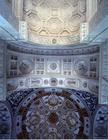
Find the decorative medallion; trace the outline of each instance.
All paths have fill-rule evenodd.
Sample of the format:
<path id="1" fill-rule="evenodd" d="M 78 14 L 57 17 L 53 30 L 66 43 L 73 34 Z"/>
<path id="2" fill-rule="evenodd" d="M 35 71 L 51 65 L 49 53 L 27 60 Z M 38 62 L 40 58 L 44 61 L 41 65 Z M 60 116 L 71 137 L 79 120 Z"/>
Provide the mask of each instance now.
<path id="1" fill-rule="evenodd" d="M 56 63 L 52 63 L 51 62 L 50 67 L 52 70 L 56 70 L 57 66 L 57 64 Z"/>
<path id="2" fill-rule="evenodd" d="M 86 61 L 81 60 L 80 62 L 80 60 L 76 62 L 75 65 L 75 70 L 78 75 L 82 76 L 86 75 L 86 74 L 88 70 L 88 66 L 86 62 Z"/>
<path id="3" fill-rule="evenodd" d="M 60 61 L 58 60 L 48 60 L 47 63 L 47 72 L 50 73 L 59 73 L 60 71 Z"/>
<path id="4" fill-rule="evenodd" d="M 23 60 L 20 62 L 19 69 L 22 74 L 29 74 L 33 69 L 34 65 L 32 61 L 28 60 Z"/>
<path id="5" fill-rule="evenodd" d="M 22 139 L 70 139 L 75 138 L 73 139 L 82 138 L 89 138 L 90 130 L 90 121 L 88 112 L 85 107 L 85 106 L 81 100 L 73 96 L 72 97 L 70 93 L 64 91 L 58 92 L 56 92 L 52 90 L 52 92 L 46 92 L 43 90 L 36 93 L 36 92 L 32 94 L 25 99 L 24 99 L 22 104 L 20 105 L 22 106 L 17 107 L 15 119 L 16 118 L 15 122 L 16 138 Z"/>
<path id="6" fill-rule="evenodd" d="M 50 85 L 53 86 L 57 86 L 58 82 L 59 81 L 55 78 L 51 78 L 50 81 Z"/>

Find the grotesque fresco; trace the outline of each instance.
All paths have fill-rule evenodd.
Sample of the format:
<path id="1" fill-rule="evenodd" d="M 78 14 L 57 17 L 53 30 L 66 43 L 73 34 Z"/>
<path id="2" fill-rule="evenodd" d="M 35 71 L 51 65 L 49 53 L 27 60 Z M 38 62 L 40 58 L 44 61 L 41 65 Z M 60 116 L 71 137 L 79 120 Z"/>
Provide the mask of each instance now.
<path id="1" fill-rule="evenodd" d="M 89 138 L 91 134 L 91 128 L 93 127 L 91 123 L 92 120 L 90 116 L 92 115 L 97 105 L 97 98 L 95 95 L 91 95 L 90 93 L 73 90 L 51 89 L 48 88 L 44 89 L 35 89 L 25 90 L 14 92 L 9 96 L 7 98 L 6 104 L 7 102 L 12 112 L 11 111 L 10 113 L 5 104 L 1 104 L 1 110 L 4 115 L 5 116 L 1 115 L 1 120 L 2 124 L 1 129 L 1 138 L 8 138 L 12 136 L 13 138 L 28 139 L 58 139 L 85 138 Z M 12 122 L 13 119 L 13 124 Z"/>
<path id="2" fill-rule="evenodd" d="M 44 48 L 37 51 L 37 50 L 33 52 L 33 53 L 26 49 L 16 51 L 14 49 L 15 44 L 9 44 L 7 48 L 7 91 L 10 92 L 16 90 L 39 87 L 58 87 L 85 90 L 94 94 L 98 95 L 99 85 L 99 54 L 100 50 L 98 45 L 94 45 L 94 47 L 93 48 L 87 47 L 80 48 L 80 47 L 76 49 L 75 47 L 66 49 L 67 50 L 61 49 L 54 49 L 53 51 L 48 48 Z M 35 46 L 30 46 L 33 47 Z"/>
<path id="3" fill-rule="evenodd" d="M 106 137 L 107 133 L 106 131 L 107 127 L 106 122 L 108 117 L 107 110 L 106 106 L 104 110 L 98 106 L 99 84 L 99 54 L 100 50 L 98 45 L 94 45 L 93 47 L 88 46 L 81 48 L 80 47 L 76 49 L 75 47 L 63 51 L 63 48 L 51 50 L 47 47 L 39 50 L 30 51 L 29 49 L 19 48 L 17 43 L 8 43 L 7 46 L 6 72 L 6 77 L 7 81 L 6 85 L 7 89 L 6 101 L 1 103 L 0 104 L 0 110 L 1 114 L 0 119 L 1 124 L 0 131 L 0 137 L 3 138 L 28 139 L 77 139 L 82 138 L 82 139 Z M 59 56 L 61 52 L 63 56 Z M 17 46 L 16 51 L 14 48 Z M 101 130 L 103 130 L 101 134 L 100 133 Z"/>
<path id="4" fill-rule="evenodd" d="M 97 96 L 92 94 L 88 92 L 69 89 L 51 88 L 45 88 L 43 89 L 31 89 L 16 91 L 12 92 L 7 98 L 6 102 L 4 103 L 0 103 L 0 120 L 1 124 L 0 131 L 0 138 L 4 138 L 4 139 L 8 138 L 23 139 L 77 139 L 81 138 L 83 139 L 94 138 L 107 137 L 107 130 L 106 132 L 107 127 L 108 113 L 108 108 L 107 106 L 97 107 L 98 103 L 98 99 Z"/>
<path id="5" fill-rule="evenodd" d="M 105 21 L 108 21 L 108 16 L 104 15 L 108 8 L 108 0 L 17 0 L 0 0 L 0 139 L 108 139 L 108 40 L 103 39 L 108 33 Z M 86 33 L 88 35 L 85 41 L 80 39 L 85 37 Z M 29 38 L 24 41 L 23 35 L 24 35 Z M 102 39 L 98 38 L 102 33 Z M 95 26 L 94 30 L 92 26 Z M 104 32 L 102 30 L 104 26 Z M 95 35 L 95 38 L 91 37 Z M 98 24 L 101 19 L 102 21 Z M 96 22 L 97 28 L 95 25 Z M 89 29 L 90 33 L 88 33 Z M 84 26 L 81 25 L 88 25 Z"/>

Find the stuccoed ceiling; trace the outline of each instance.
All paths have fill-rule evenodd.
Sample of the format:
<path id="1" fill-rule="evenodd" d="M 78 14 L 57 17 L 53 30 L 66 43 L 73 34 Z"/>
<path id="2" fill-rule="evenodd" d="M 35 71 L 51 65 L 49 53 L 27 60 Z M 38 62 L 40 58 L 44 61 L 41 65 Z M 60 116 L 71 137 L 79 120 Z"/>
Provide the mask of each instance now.
<path id="1" fill-rule="evenodd" d="M 29 40 L 30 41 L 41 44 L 52 45 L 65 45 L 69 44 L 78 43 L 80 39 L 79 40 L 80 28 L 80 24 L 83 22 L 85 22 L 86 14 L 86 0 L 25 0 L 24 3 L 24 17 L 28 24 Z"/>

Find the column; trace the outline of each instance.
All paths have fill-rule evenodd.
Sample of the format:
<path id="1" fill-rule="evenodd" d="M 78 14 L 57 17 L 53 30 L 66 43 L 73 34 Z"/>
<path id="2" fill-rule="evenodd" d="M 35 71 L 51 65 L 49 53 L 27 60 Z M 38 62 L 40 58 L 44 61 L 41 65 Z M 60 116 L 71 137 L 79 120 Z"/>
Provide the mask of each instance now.
<path id="1" fill-rule="evenodd" d="M 88 0 L 86 2 L 86 6 L 87 12 L 86 15 L 88 23 L 97 11 L 97 0 Z"/>
<path id="2" fill-rule="evenodd" d="M 23 0 L 12 0 L 12 13 L 20 20 L 22 20 L 23 16 Z"/>
<path id="3" fill-rule="evenodd" d="M 0 40 L 0 101 L 2 101 L 6 99 L 6 43 L 5 42 Z"/>

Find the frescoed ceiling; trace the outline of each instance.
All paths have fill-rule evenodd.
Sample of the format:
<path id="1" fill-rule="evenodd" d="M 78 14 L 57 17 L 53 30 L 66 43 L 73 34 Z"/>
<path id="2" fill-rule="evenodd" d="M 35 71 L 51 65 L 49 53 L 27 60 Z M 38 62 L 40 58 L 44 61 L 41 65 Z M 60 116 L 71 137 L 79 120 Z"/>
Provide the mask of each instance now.
<path id="1" fill-rule="evenodd" d="M 65 45 L 69 44 L 78 43 L 80 39 L 79 40 L 80 32 L 80 24 L 83 22 L 85 22 L 86 14 L 86 0 L 25 0 L 24 3 L 24 18 L 27 22 L 28 26 L 29 37 L 29 41 L 41 44 L 52 45 Z"/>

